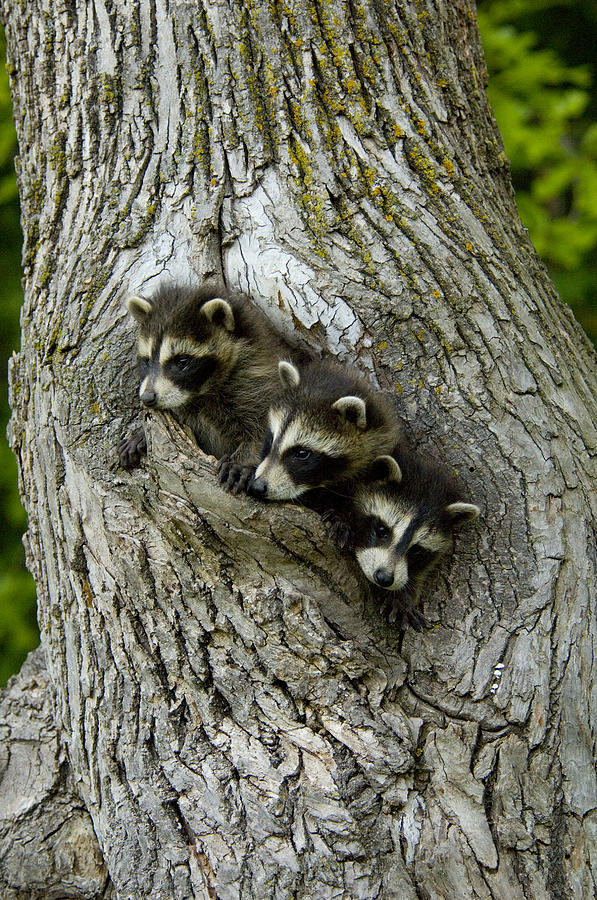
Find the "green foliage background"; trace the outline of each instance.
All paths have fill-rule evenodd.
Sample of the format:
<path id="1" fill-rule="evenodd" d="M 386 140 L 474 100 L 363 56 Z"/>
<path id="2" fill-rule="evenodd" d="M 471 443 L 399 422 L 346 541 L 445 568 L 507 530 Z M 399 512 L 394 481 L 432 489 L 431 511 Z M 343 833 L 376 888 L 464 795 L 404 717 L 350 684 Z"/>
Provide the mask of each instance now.
<path id="1" fill-rule="evenodd" d="M 570 305 L 594 343 L 597 339 L 597 306 L 594 299 L 597 282 L 597 97 L 596 90 L 597 2 L 593 0 L 478 0 L 478 17 L 489 73 L 488 95 L 501 130 L 511 167 L 520 214 L 562 297 Z"/>
<path id="2" fill-rule="evenodd" d="M 19 344 L 19 312 L 22 301 L 21 278 L 21 235 L 17 191 L 13 162 L 16 151 L 16 143 L 7 76 L 3 66 L 0 75 L 0 236 L 0 355 L 2 370 L 0 382 L 0 532 L 4 536 L 0 546 L 0 688 L 12 673 L 18 670 L 25 656 L 39 641 L 36 619 L 35 586 L 32 578 L 25 568 L 21 536 L 26 526 L 26 517 L 18 495 L 16 461 L 4 437 L 9 416 L 7 377 L 7 361 L 13 351 Z M 5 59 L 4 35 L 0 33 L 0 58 Z"/>
<path id="3" fill-rule="evenodd" d="M 563 299 L 571 305 L 594 343 L 597 339 L 597 306 L 594 296 L 597 279 L 597 96 L 595 92 L 595 47 L 597 43 L 597 0 L 478 0 L 478 13 L 489 73 L 489 96 L 510 158 L 520 214 Z M 6 377 L 0 380 L 0 529 L 5 537 L 0 547 L 0 686 L 19 668 L 25 655 L 39 640 L 35 617 L 35 587 L 25 568 L 21 537 L 27 523 L 17 492 L 16 463 L 3 437 L 9 415 Z M 17 192 L 13 164 L 16 147 L 6 71 L 0 73 L 0 277 L 0 363 L 5 374 L 8 356 L 19 344 L 19 309 L 22 301 L 20 263 L 21 240 Z M 0 58 L 5 58 L 5 47 L 0 34 Z"/>

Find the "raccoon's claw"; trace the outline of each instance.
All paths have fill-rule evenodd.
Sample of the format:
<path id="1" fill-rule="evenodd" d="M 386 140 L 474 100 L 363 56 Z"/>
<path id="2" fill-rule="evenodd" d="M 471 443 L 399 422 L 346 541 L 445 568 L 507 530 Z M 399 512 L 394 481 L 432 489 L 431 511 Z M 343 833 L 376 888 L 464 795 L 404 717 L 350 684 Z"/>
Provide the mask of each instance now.
<path id="1" fill-rule="evenodd" d="M 248 492 L 249 485 L 253 478 L 255 471 L 255 466 L 249 465 L 244 465 L 233 462 L 230 457 L 224 456 L 217 464 L 218 479 L 225 489 L 234 494 L 238 494 L 242 492 Z"/>
<path id="2" fill-rule="evenodd" d="M 222 482 L 222 472 L 225 471 L 227 475 L 227 468 L 231 463 L 230 456 L 223 456 L 217 463 L 216 467 L 219 481 Z"/>
<path id="3" fill-rule="evenodd" d="M 404 625 L 410 625 L 414 630 L 419 632 L 424 630 L 429 627 L 429 623 L 423 614 L 415 608 L 411 608 L 404 612 L 403 621 Z"/>
<path id="4" fill-rule="evenodd" d="M 390 623 L 394 623 L 404 629 L 410 625 L 414 630 L 419 632 L 428 627 L 428 623 L 423 614 L 417 608 L 407 601 L 406 604 L 400 595 L 395 595 L 392 601 L 392 606 L 388 617 Z"/>
<path id="5" fill-rule="evenodd" d="M 130 470 L 139 466 L 143 456 L 147 453 L 147 444 L 145 434 L 143 429 L 138 429 L 131 435 L 120 440 L 117 445 L 117 450 L 121 467 L 127 470 Z"/>
<path id="6" fill-rule="evenodd" d="M 328 510 L 323 513 L 321 517 L 326 529 L 328 536 L 336 545 L 340 550 L 344 550 L 349 546 L 351 535 L 351 528 L 344 518 L 340 516 L 333 510 Z"/>

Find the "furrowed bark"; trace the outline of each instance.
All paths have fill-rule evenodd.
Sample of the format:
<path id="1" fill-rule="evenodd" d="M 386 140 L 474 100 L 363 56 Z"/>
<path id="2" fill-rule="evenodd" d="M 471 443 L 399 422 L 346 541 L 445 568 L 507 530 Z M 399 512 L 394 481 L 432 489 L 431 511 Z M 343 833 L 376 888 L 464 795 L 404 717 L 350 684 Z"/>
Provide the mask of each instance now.
<path id="1" fill-rule="evenodd" d="M 75 789 L 55 718 L 53 691 L 46 668 L 43 650 L 39 648 L 29 655 L 18 676 L 14 676 L 0 696 L 0 871 L 0 891 L 4 900 L 71 898 L 78 900 L 96 900 L 113 896 L 100 848 L 96 840 L 91 819 Z"/>
<path id="2" fill-rule="evenodd" d="M 118 897 L 587 897 L 595 887 L 595 420 L 595 355 L 569 311 L 560 304 L 517 216 L 502 144 L 485 97 L 483 61 L 472 3 L 419 0 L 408 4 L 295 2 L 61 3 L 3 3 L 20 148 L 19 175 L 25 236 L 25 298 L 22 349 L 12 363 L 12 433 L 29 520 L 28 557 L 39 587 L 41 628 L 70 766 Z M 150 292 L 160 279 L 192 281 L 216 274 L 255 297 L 283 332 L 358 365 L 395 400 L 422 452 L 439 455 L 456 469 L 483 518 L 458 538 L 455 557 L 444 565 L 423 598 L 430 631 L 398 633 L 375 608 L 355 567 L 334 551 L 313 514 L 297 507 L 263 506 L 221 492 L 210 460 L 165 416 L 150 417 L 148 465 L 130 476 L 116 471 L 114 445 L 135 416 L 134 331 L 121 306 L 126 292 Z"/>

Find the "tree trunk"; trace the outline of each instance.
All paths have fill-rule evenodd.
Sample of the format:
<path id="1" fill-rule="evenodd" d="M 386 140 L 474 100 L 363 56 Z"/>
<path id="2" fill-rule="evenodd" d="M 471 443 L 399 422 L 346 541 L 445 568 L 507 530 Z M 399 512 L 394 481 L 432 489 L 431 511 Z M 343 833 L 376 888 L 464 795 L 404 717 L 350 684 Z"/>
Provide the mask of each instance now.
<path id="1" fill-rule="evenodd" d="M 65 749 L 56 724 L 53 691 L 48 677 L 43 650 L 39 647 L 26 660 L 19 675 L 12 678 L 0 701 L 0 769 L 1 791 L 0 816 L 0 884 L 2 900 L 62 900 L 66 897 L 87 900 L 112 897 L 108 876 L 90 817 L 74 787 L 72 773 L 66 759 Z"/>
<path id="2" fill-rule="evenodd" d="M 568 310 L 560 304 L 517 216 L 502 145 L 483 90 L 485 73 L 472 0 L 233 2 L 3 2 L 21 157 L 18 166 L 24 231 L 25 296 L 22 351 L 12 360 L 12 433 L 29 520 L 28 561 L 38 583 L 40 624 L 72 779 L 91 821 L 118 898 L 582 898 L 595 890 L 597 805 L 594 757 L 595 717 L 595 354 Z M 150 416 L 148 465 L 130 475 L 115 470 L 115 444 L 139 413 L 134 372 L 134 328 L 121 306 L 127 292 L 150 293 L 160 280 L 197 281 L 214 274 L 252 295 L 282 331 L 358 365 L 394 397 L 421 449 L 448 460 L 484 513 L 477 527 L 461 532 L 454 555 L 428 587 L 423 608 L 433 627 L 422 634 L 392 628 L 368 596 L 357 567 L 334 551 L 314 514 L 293 505 L 262 505 L 225 494 L 217 485 L 212 462 L 169 417 Z M 33 880 L 21 894 L 36 896 Z"/>

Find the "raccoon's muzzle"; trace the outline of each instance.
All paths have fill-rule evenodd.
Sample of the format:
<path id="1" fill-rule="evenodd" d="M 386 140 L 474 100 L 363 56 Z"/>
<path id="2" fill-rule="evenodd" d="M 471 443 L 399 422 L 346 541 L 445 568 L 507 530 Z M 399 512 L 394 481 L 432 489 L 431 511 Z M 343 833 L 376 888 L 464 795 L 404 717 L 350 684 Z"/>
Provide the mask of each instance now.
<path id="1" fill-rule="evenodd" d="M 376 584 L 383 588 L 390 588 L 394 581 L 394 574 L 387 570 L 382 568 L 378 568 L 374 573 L 373 577 Z"/>
<path id="2" fill-rule="evenodd" d="M 155 390 L 147 389 L 140 394 L 140 399 L 144 406 L 149 408 L 153 408 L 157 406 L 158 399 Z"/>
<path id="3" fill-rule="evenodd" d="M 261 478 L 257 478 L 252 480 L 250 484 L 250 493 L 256 497 L 260 498 L 264 498 L 267 493 L 267 483 L 265 479 Z"/>

